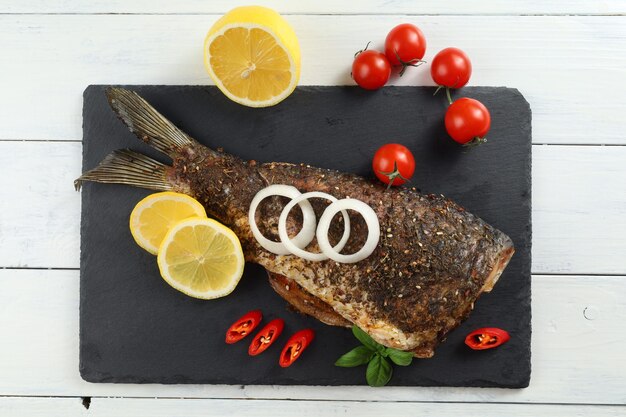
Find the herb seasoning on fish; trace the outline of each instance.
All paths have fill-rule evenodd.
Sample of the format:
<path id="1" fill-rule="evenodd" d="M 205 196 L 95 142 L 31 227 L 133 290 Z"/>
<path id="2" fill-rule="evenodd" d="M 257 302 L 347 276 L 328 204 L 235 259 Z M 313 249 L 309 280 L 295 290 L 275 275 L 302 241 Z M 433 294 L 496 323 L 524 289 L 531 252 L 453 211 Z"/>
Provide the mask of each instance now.
<path id="1" fill-rule="evenodd" d="M 421 194 L 414 190 L 386 189 L 382 186 L 356 175 L 302 165 L 275 162 L 262 164 L 212 150 L 202 145 L 177 128 L 134 92 L 119 88 L 110 88 L 107 92 L 110 105 L 125 124 L 142 140 L 173 159 L 173 166 L 168 166 L 130 150 L 119 150 L 112 153 L 97 167 L 81 176 L 76 182 L 77 188 L 85 181 L 126 184 L 156 190 L 171 190 L 191 195 L 204 204 L 208 214 L 233 229 L 240 239 L 247 261 L 259 263 L 269 271 L 273 285 L 298 289 L 278 292 L 297 307 L 329 324 L 342 325 L 355 324 L 384 346 L 412 352 L 418 357 L 430 357 L 449 331 L 457 326 L 468 316 L 481 293 L 490 291 L 515 251 L 510 238 L 443 196 Z M 248 208 L 257 191 L 272 184 L 292 185 L 302 192 L 321 191 L 340 199 L 349 196 L 361 200 L 373 208 L 380 222 L 381 240 L 371 256 L 354 264 L 340 264 L 331 260 L 314 262 L 291 255 L 278 256 L 263 249 L 253 236 L 248 223 Z M 267 237 L 277 240 L 277 220 L 286 202 L 273 196 L 257 209 L 257 224 Z M 342 252 L 353 253 L 360 248 L 367 234 L 367 228 L 361 217 L 351 214 L 351 237 Z M 301 219 L 295 211 L 287 220 L 287 229 L 291 237 L 299 231 Z M 334 221 L 329 232 L 330 240 L 337 242 L 343 232 L 342 222 Z M 315 201 L 313 205 L 317 215 L 323 211 L 324 203 Z M 324 308 L 305 307 L 317 300 Z M 318 249 L 313 242 L 307 249 L 314 252 Z"/>

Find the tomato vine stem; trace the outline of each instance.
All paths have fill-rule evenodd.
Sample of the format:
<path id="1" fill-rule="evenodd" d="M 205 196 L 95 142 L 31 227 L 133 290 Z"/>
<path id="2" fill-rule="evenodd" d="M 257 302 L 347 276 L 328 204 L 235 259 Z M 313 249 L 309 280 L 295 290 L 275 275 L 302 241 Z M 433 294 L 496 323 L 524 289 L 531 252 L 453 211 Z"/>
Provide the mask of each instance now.
<path id="1" fill-rule="evenodd" d="M 446 96 L 449 104 L 451 105 L 453 102 L 452 98 L 451 97 L 450 88 L 448 87 L 446 87 Z"/>
<path id="2" fill-rule="evenodd" d="M 399 73 L 399 76 L 402 76 L 405 72 L 407 68 L 407 67 L 411 66 L 412 67 L 417 67 L 421 65 L 426 62 L 426 61 L 416 58 L 409 61 L 403 61 L 400 57 L 396 49 L 394 49 L 394 52 L 398 61 L 399 61 L 402 68 Z"/>
<path id="3" fill-rule="evenodd" d="M 463 146 L 467 148 L 473 148 L 487 142 L 487 138 L 483 137 L 478 137 L 479 136 L 476 137 L 470 141 L 462 145 Z"/>
<path id="4" fill-rule="evenodd" d="M 394 182 L 396 178 L 399 178 L 405 181 L 409 181 L 409 179 L 405 178 L 400 172 L 397 166 L 397 162 L 395 160 L 394 163 L 393 171 L 389 172 L 387 172 L 379 171 L 379 173 L 388 177 L 389 181 L 387 186 L 387 190 L 390 189 Z"/>
<path id="5" fill-rule="evenodd" d="M 449 104 L 450 106 L 453 102 L 453 101 L 451 97 L 450 89 L 451 88 L 443 85 L 438 85 L 437 88 L 433 94 L 434 97 L 441 89 L 445 88 L 446 92 L 446 97 Z"/>
<path id="6" fill-rule="evenodd" d="M 365 48 L 356 52 L 354 55 L 355 58 L 360 54 L 368 49 L 369 45 L 370 45 L 371 41 L 367 41 L 369 42 L 367 43 Z"/>

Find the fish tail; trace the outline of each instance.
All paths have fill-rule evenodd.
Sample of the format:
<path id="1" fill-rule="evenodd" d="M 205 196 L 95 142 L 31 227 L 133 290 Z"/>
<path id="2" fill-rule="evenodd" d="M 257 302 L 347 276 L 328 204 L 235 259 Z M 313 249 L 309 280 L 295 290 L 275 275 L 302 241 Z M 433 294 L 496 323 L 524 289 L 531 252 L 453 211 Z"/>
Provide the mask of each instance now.
<path id="1" fill-rule="evenodd" d="M 88 181 L 104 183 L 112 183 L 125 184 L 147 189 L 163 191 L 168 191 L 173 189 L 172 184 L 167 181 L 167 169 L 170 167 L 144 155 L 128 149 L 121 149 L 111 153 L 95 168 L 82 174 L 74 183 L 76 190 L 80 190 L 83 182 Z"/>
<path id="2" fill-rule="evenodd" d="M 121 120 L 128 126 L 131 131 L 143 141 L 161 152 L 173 157 L 177 154 L 185 147 L 198 143 L 179 129 L 171 122 L 158 112 L 146 101 L 135 92 L 119 87 L 110 87 L 105 91 L 109 104 Z"/>

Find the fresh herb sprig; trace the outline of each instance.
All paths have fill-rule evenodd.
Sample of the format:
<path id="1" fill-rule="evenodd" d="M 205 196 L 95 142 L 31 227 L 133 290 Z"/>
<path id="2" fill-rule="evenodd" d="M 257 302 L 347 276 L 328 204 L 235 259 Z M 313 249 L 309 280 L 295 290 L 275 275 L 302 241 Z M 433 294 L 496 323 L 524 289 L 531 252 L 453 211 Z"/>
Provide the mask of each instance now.
<path id="1" fill-rule="evenodd" d="M 399 366 L 407 366 L 411 364 L 413 357 L 412 353 L 399 350 L 383 346 L 374 340 L 365 332 L 355 325 L 352 328 L 353 335 L 363 344 L 356 347 L 343 355 L 335 361 L 335 366 L 344 367 L 354 367 L 367 364 L 366 376 L 367 384 L 373 387 L 378 387 L 386 385 L 391 379 L 393 371 L 392 365 L 390 361 Z"/>

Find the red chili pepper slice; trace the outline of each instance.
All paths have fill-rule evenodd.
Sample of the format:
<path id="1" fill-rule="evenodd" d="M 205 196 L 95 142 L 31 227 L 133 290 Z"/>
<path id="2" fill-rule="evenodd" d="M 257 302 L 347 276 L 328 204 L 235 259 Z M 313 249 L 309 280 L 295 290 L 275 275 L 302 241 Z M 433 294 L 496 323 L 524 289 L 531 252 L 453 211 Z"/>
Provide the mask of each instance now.
<path id="1" fill-rule="evenodd" d="M 280 319 L 274 319 L 262 328 L 256 335 L 250 345 L 248 350 L 249 356 L 255 356 L 263 352 L 270 347 L 282 332 L 284 327 L 284 320 Z"/>
<path id="2" fill-rule="evenodd" d="M 497 328 L 480 328 L 467 335 L 465 339 L 465 344 L 475 350 L 484 350 L 494 348 L 507 342 L 510 338 L 509 333 L 504 330 Z"/>
<path id="3" fill-rule="evenodd" d="M 314 331 L 311 329 L 304 329 L 297 332 L 290 337 L 283 349 L 279 358 L 279 365 L 284 368 L 289 366 L 299 358 L 304 350 L 308 347 L 315 337 Z"/>
<path id="4" fill-rule="evenodd" d="M 259 310 L 253 310 L 244 315 L 230 326 L 226 333 L 225 343 L 230 344 L 236 343 L 244 338 L 254 330 L 262 320 L 262 312 Z"/>

